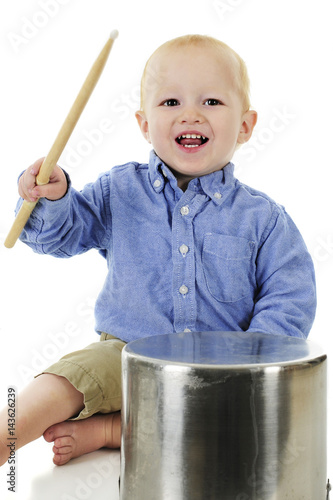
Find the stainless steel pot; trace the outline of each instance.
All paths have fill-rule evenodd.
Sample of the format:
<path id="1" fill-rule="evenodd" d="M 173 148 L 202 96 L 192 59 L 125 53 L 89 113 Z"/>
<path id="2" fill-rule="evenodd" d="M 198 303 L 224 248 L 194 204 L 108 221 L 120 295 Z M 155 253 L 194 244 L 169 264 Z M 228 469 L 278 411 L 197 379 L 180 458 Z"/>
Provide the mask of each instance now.
<path id="1" fill-rule="evenodd" d="M 319 347 L 307 341 L 291 337 L 239 332 L 197 332 L 154 336 L 132 342 L 123 349 L 123 395 L 120 500 L 326 500 L 326 490 L 326 356 Z"/>

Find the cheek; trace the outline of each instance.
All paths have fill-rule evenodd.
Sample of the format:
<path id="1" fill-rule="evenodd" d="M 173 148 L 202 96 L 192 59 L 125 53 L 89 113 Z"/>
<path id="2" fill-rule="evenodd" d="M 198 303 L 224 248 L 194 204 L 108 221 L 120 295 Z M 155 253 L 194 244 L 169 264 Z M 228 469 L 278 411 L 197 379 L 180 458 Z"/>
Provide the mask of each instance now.
<path id="1" fill-rule="evenodd" d="M 240 130 L 239 128 L 239 124 L 235 121 L 233 122 L 228 122 L 230 123 L 226 126 L 220 128 L 221 132 L 220 138 L 225 138 L 226 141 L 231 142 L 237 142 Z"/>
<path id="2" fill-rule="evenodd" d="M 160 146 L 160 147 L 164 145 L 165 147 L 166 141 L 167 141 L 169 136 L 167 128 L 163 125 L 163 121 L 159 120 L 152 120 L 149 125 L 150 125 L 149 130 L 149 135 L 150 143 L 155 147 Z"/>

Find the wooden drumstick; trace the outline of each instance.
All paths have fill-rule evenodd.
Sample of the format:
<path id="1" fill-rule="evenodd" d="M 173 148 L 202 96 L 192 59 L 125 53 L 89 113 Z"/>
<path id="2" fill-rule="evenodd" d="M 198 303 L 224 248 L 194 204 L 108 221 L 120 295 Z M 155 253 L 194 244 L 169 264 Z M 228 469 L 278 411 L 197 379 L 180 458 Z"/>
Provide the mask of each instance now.
<path id="1" fill-rule="evenodd" d="M 52 146 L 41 167 L 36 180 L 37 185 L 44 185 L 48 183 L 51 174 L 72 133 L 79 118 L 94 89 L 106 63 L 114 41 L 118 35 L 118 31 L 112 31 L 108 40 L 93 65 L 81 88 L 81 89 L 68 114 Z M 29 202 L 24 200 L 19 212 L 16 217 L 4 244 L 8 248 L 12 248 L 20 235 L 33 210 L 38 202 Z"/>

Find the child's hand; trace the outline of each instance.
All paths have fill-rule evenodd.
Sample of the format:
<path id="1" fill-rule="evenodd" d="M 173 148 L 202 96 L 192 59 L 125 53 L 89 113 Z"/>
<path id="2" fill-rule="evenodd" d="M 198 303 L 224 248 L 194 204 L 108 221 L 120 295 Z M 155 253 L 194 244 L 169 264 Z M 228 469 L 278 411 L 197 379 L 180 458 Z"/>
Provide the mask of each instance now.
<path id="1" fill-rule="evenodd" d="M 28 168 L 22 175 L 19 180 L 19 186 L 18 188 L 20 196 L 27 201 L 31 202 L 35 202 L 40 198 L 44 197 L 53 201 L 61 198 L 66 194 L 67 188 L 67 179 L 62 169 L 57 164 L 55 167 L 50 177 L 48 184 L 39 187 L 36 183 L 36 178 L 39 172 L 41 166 L 45 158 L 41 158 Z"/>

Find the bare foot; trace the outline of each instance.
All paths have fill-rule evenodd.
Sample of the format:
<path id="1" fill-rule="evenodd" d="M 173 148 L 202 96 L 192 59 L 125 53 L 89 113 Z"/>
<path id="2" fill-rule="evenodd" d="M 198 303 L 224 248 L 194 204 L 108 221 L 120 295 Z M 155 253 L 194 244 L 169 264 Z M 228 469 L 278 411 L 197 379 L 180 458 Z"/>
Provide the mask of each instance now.
<path id="1" fill-rule="evenodd" d="M 112 448 L 119 448 L 121 443 L 121 417 L 120 412 L 109 414 L 95 415 L 84 420 L 74 421 L 67 421 L 50 427 L 43 433 L 44 439 L 48 442 L 54 442 L 53 450 L 54 454 L 53 461 L 55 465 L 63 465 L 72 459 L 99 449 L 103 447 Z"/>

